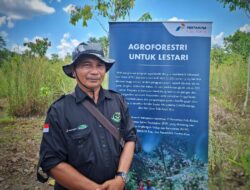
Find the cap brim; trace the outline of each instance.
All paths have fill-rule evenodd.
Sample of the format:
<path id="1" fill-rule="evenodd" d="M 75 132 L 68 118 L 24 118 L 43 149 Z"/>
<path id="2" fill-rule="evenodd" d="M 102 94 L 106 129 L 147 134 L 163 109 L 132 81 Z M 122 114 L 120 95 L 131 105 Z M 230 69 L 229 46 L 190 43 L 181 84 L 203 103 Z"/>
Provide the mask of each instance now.
<path id="1" fill-rule="evenodd" d="M 71 64 L 66 65 L 62 66 L 64 73 L 68 76 L 72 78 L 76 78 L 73 76 L 73 65 Z"/>
<path id="2" fill-rule="evenodd" d="M 84 53 L 80 55 L 70 64 L 66 65 L 63 66 L 63 70 L 66 75 L 72 78 L 76 78 L 73 75 L 73 69 L 75 64 L 76 66 L 77 61 L 84 56 L 88 56 L 91 55 L 96 57 L 102 61 L 104 62 L 106 70 L 107 73 L 115 62 L 115 60 L 113 59 L 106 58 L 98 54 L 92 53 L 87 53 L 89 54 Z"/>

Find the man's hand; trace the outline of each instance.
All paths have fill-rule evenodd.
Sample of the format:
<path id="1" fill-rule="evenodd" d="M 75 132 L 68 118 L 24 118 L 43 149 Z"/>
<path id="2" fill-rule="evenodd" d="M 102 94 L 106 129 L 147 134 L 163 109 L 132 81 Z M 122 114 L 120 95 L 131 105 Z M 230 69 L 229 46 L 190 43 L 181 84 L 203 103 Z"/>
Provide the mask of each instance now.
<path id="1" fill-rule="evenodd" d="M 116 171 L 123 171 L 127 173 L 129 170 L 133 158 L 135 146 L 135 142 L 131 141 L 127 142 L 126 142 L 121 155 L 119 163 L 118 170 Z M 116 176 L 115 178 L 107 181 L 101 185 L 99 189 L 98 188 L 94 190 L 123 190 L 125 186 L 125 183 L 121 176 Z"/>
<path id="2" fill-rule="evenodd" d="M 104 189 L 105 190 L 123 190 L 125 185 L 125 183 L 122 178 L 123 177 L 117 176 L 113 179 L 109 180 L 102 184 L 100 190 Z"/>

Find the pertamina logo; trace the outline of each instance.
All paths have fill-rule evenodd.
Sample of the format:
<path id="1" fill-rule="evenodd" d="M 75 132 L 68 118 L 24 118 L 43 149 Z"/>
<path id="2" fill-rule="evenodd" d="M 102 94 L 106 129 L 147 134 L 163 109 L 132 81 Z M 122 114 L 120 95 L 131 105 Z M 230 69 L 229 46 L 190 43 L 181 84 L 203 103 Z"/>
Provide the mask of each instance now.
<path id="1" fill-rule="evenodd" d="M 181 23 L 180 26 L 179 25 L 176 29 L 176 31 L 183 30 L 185 28 L 185 24 L 183 23 Z"/>
<path id="2" fill-rule="evenodd" d="M 181 23 L 176 27 L 175 32 L 180 33 L 191 34 L 195 34 L 199 33 L 199 34 L 203 33 L 204 34 L 209 32 L 209 31 L 206 25 L 205 25 L 198 23 Z"/>

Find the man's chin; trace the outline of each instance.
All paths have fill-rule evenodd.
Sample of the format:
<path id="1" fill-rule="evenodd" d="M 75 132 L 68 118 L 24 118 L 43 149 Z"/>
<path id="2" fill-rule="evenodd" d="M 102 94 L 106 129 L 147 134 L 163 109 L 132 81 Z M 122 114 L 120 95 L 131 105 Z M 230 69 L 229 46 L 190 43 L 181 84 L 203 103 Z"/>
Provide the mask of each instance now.
<path id="1" fill-rule="evenodd" d="M 100 88 L 101 84 L 97 83 L 99 84 L 94 84 L 86 85 L 86 87 L 88 87 L 90 89 L 94 90 Z"/>

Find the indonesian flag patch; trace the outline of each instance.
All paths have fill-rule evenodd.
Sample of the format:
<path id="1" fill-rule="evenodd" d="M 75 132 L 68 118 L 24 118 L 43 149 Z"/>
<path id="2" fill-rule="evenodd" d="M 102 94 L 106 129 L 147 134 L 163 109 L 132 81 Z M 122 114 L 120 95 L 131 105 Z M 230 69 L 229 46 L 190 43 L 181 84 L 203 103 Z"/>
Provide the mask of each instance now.
<path id="1" fill-rule="evenodd" d="M 43 133 L 45 133 L 49 132 L 49 124 L 47 123 L 45 123 L 43 129 Z"/>

